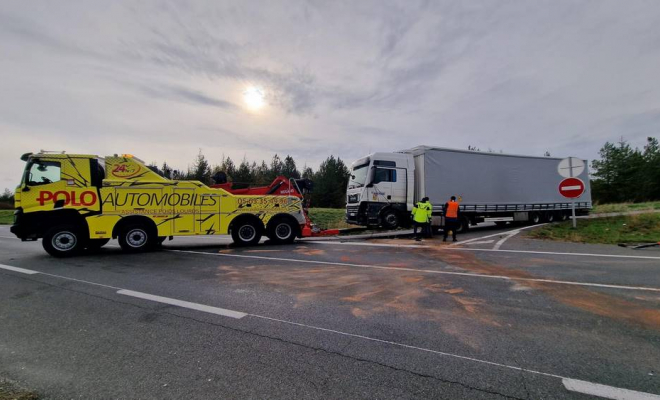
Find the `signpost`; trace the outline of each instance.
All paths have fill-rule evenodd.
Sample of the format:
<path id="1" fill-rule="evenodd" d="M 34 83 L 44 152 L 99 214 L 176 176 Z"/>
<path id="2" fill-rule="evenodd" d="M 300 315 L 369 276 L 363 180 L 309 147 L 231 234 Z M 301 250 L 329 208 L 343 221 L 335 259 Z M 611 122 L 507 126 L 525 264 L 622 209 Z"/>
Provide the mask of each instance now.
<path id="1" fill-rule="evenodd" d="M 577 178 L 585 169 L 585 162 L 579 158 L 573 157 L 568 157 L 559 162 L 558 169 L 558 173 L 564 178 L 559 185 L 559 193 L 564 197 L 572 199 L 572 214 L 573 228 L 576 228 L 575 203 L 575 199 L 580 197 L 585 192 L 585 185 L 583 181 Z"/>

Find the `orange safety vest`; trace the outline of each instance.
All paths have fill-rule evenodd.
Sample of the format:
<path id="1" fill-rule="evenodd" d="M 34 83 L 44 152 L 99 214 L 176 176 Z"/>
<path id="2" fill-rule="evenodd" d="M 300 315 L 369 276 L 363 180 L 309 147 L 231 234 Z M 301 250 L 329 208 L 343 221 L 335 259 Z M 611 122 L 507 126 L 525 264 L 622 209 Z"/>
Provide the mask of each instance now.
<path id="1" fill-rule="evenodd" d="M 451 201 L 447 203 L 447 208 L 445 216 L 447 218 L 458 218 L 459 203 L 455 202 L 456 201 Z"/>

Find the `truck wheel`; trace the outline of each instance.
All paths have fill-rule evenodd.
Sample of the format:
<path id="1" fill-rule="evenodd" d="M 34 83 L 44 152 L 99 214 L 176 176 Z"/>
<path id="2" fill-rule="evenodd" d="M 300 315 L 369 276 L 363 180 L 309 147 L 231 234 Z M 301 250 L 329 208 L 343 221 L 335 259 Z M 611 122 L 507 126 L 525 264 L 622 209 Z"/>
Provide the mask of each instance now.
<path id="1" fill-rule="evenodd" d="M 142 224 L 128 224 L 120 230 L 118 237 L 118 241 L 123 251 L 130 253 L 134 253 L 149 250 L 153 247 L 157 236 L 146 226 Z"/>
<path id="2" fill-rule="evenodd" d="M 249 219 L 243 219 L 232 227 L 232 238 L 235 244 L 239 246 L 245 246 L 254 245 L 258 244 L 262 236 L 261 229 L 255 222 Z"/>
<path id="3" fill-rule="evenodd" d="M 529 220 L 530 224 L 535 225 L 539 223 L 541 219 L 541 217 L 539 213 L 537 212 L 532 212 L 529 217 Z"/>
<path id="4" fill-rule="evenodd" d="M 507 225 L 507 222 L 505 221 L 495 221 L 495 225 L 498 227 L 503 227 Z"/>
<path id="5" fill-rule="evenodd" d="M 548 223 L 550 223 L 554 222 L 555 218 L 555 216 L 554 212 L 546 212 L 544 216 L 544 221 Z"/>
<path id="6" fill-rule="evenodd" d="M 110 241 L 110 239 L 105 238 L 107 239 L 89 239 L 86 244 L 87 251 L 88 250 L 93 251 L 97 251 Z"/>
<path id="7" fill-rule="evenodd" d="M 400 220 L 399 215 L 396 211 L 392 210 L 387 210 L 382 214 L 381 219 L 381 226 L 386 229 L 396 229 L 400 224 Z"/>
<path id="8" fill-rule="evenodd" d="M 565 221 L 569 219 L 569 213 L 567 212 L 560 212 L 559 217 L 560 221 Z"/>
<path id="9" fill-rule="evenodd" d="M 277 218 L 268 225 L 268 230 L 267 235 L 269 239 L 273 242 L 277 244 L 289 244 L 293 243 L 296 237 L 297 231 L 297 223 L 288 218 Z"/>
<path id="10" fill-rule="evenodd" d="M 68 257 L 79 253 L 81 249 L 85 246 L 84 239 L 79 228 L 73 225 L 60 225 L 52 228 L 47 231 L 43 238 L 42 243 L 44 250 L 54 257 Z"/>

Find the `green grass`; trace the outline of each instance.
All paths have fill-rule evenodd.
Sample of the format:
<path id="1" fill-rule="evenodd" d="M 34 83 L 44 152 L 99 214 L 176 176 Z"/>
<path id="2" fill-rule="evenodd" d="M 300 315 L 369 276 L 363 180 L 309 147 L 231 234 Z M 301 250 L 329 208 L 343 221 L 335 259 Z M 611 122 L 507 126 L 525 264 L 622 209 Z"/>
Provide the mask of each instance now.
<path id="1" fill-rule="evenodd" d="M 356 227 L 345 222 L 345 209 L 323 208 L 309 208 L 309 216 L 312 222 L 317 225 L 322 229 L 338 229 Z"/>
<path id="2" fill-rule="evenodd" d="M 572 229 L 572 221 L 568 221 L 560 223 L 549 224 L 528 233 L 533 238 L 586 243 L 596 243 L 607 244 L 630 243 L 660 242 L 660 213 L 643 214 L 583 220 L 577 220 L 577 229 Z"/>
<path id="3" fill-rule="evenodd" d="M 0 224 L 12 224 L 13 222 L 13 218 L 14 210 L 0 210 Z"/>
<path id="4" fill-rule="evenodd" d="M 624 203 L 602 204 L 596 204 L 593 208 L 592 213 L 608 213 L 621 212 L 632 211 L 655 210 L 660 210 L 660 202 L 646 202 L 642 203 Z"/>
<path id="5" fill-rule="evenodd" d="M 35 393 L 31 391 L 18 388 L 12 383 L 4 380 L 0 380 L 0 400 L 38 400 L 39 396 Z"/>

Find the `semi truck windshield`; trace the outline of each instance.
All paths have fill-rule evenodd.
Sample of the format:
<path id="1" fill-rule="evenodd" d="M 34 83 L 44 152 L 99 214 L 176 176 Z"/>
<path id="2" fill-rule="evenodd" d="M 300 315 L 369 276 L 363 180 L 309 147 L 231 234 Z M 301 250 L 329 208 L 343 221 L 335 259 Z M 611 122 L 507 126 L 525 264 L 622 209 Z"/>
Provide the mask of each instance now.
<path id="1" fill-rule="evenodd" d="M 364 186 L 366 180 L 368 169 L 368 164 L 358 166 L 354 167 L 353 171 L 352 171 L 348 186 L 349 189 L 360 187 Z"/>

